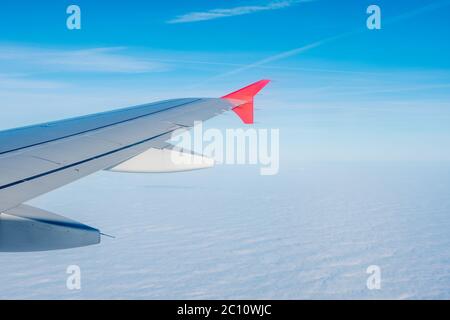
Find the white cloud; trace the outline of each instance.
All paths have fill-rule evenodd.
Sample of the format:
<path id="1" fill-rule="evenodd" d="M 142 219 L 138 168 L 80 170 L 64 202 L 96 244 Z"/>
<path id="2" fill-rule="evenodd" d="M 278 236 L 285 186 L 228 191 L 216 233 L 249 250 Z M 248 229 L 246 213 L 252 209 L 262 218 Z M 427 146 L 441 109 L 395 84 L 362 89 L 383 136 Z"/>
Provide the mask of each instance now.
<path id="1" fill-rule="evenodd" d="M 166 69 L 165 64 L 150 61 L 124 53 L 126 48 L 103 48 L 81 49 L 69 50 L 71 49 L 49 49 L 33 47 L 17 46 L 0 46 L 0 65 L 3 70 L 14 67 L 19 68 L 26 68 L 26 70 L 39 71 L 44 70 L 47 72 L 90 72 L 113 73 L 144 73 L 149 72 L 162 71 Z"/>
<path id="2" fill-rule="evenodd" d="M 276 1 L 261 5 L 257 5 L 241 6 L 232 8 L 224 9 L 214 9 L 202 12 L 191 12 L 177 17 L 166 22 L 171 24 L 180 23 L 185 23 L 203 21 L 216 19 L 220 18 L 236 16 L 250 14 L 262 11 L 276 10 L 289 7 L 297 3 L 304 2 L 310 2 L 314 0 L 284 0 L 282 1 Z"/>

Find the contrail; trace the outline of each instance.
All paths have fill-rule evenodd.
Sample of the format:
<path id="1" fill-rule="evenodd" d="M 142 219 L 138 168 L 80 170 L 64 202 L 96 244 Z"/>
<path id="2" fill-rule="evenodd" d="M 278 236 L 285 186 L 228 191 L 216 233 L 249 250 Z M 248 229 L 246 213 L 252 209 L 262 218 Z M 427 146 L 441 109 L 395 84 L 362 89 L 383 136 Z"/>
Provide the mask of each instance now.
<path id="1" fill-rule="evenodd" d="M 362 32 L 364 30 L 359 30 L 357 31 L 347 32 L 339 35 L 323 39 L 307 45 L 287 51 L 271 56 L 253 63 L 216 76 L 210 78 L 205 82 L 225 77 L 239 73 L 253 68 L 262 66 L 269 63 L 287 58 L 293 56 L 297 55 L 328 43 L 342 38 Z"/>
<path id="2" fill-rule="evenodd" d="M 364 32 L 366 28 L 348 32 L 335 36 L 326 38 L 304 46 L 280 53 L 266 58 L 250 64 L 210 78 L 204 82 L 218 79 L 232 75 L 276 61 L 280 60 L 300 54 L 323 45 L 346 37 Z M 402 14 L 387 20 L 384 24 L 392 24 L 404 20 L 409 19 L 415 16 L 440 8 L 449 5 L 450 0 L 444 1 L 428 5 Z"/>

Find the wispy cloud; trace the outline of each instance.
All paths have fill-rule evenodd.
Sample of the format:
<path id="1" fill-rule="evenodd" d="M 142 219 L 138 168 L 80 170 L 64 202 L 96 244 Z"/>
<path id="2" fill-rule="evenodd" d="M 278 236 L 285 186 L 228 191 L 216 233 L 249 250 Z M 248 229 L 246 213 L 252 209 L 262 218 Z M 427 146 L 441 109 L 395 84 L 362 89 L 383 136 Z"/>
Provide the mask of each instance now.
<path id="1" fill-rule="evenodd" d="M 237 16 L 250 14 L 258 12 L 265 11 L 281 9 L 289 7 L 298 3 L 315 1 L 313 0 L 283 0 L 281 1 L 275 1 L 264 4 L 259 5 L 255 5 L 241 6 L 232 8 L 220 9 L 214 9 L 206 11 L 200 12 L 192 12 L 178 16 L 175 18 L 166 22 L 172 24 L 179 23 L 186 23 L 202 21 L 211 20 L 221 18 Z"/>
<path id="2" fill-rule="evenodd" d="M 35 89 L 39 90 L 52 89 L 58 89 L 62 88 L 66 86 L 63 82 L 49 81 L 47 80 L 33 79 L 24 74 L 0 74 L 0 87 L 2 90 L 19 89 Z"/>
<path id="3" fill-rule="evenodd" d="M 44 70 L 47 72 L 88 72 L 111 73 L 142 73 L 166 70 L 166 65 L 159 63 L 146 60 L 126 53 L 126 48 L 102 48 L 80 49 L 71 50 L 69 49 L 50 49 L 20 46 L 0 45 L 0 66 L 4 69 L 10 67 L 25 67 L 29 70 Z"/>

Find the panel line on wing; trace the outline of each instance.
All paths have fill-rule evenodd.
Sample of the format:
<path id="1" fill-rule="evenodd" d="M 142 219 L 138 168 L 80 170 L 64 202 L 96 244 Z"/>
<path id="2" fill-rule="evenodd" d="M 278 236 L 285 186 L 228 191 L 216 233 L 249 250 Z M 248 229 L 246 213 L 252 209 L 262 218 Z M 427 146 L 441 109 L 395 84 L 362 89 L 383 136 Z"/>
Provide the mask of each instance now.
<path id="1" fill-rule="evenodd" d="M 165 135 L 175 131 L 176 130 L 171 130 L 143 140 L 137 142 L 117 149 L 92 157 L 87 159 L 76 162 L 66 166 L 55 169 L 33 176 L 26 178 L 0 186 L 0 190 L 9 188 L 19 184 L 40 178 L 45 176 L 77 166 L 109 155 L 125 150 L 141 144 L 147 142 Z"/>
<path id="2" fill-rule="evenodd" d="M 200 99 L 195 99 L 195 100 L 187 102 L 177 105 L 161 110 L 154 111 L 150 113 L 138 116 L 128 119 L 117 122 L 102 126 L 86 130 L 72 134 L 40 142 L 25 146 L 1 152 L 0 151 L 0 155 L 3 155 L 9 153 L 36 146 L 41 145 L 48 143 L 57 141 L 68 138 L 87 133 L 124 123 L 155 114 L 190 104 L 202 100 Z"/>

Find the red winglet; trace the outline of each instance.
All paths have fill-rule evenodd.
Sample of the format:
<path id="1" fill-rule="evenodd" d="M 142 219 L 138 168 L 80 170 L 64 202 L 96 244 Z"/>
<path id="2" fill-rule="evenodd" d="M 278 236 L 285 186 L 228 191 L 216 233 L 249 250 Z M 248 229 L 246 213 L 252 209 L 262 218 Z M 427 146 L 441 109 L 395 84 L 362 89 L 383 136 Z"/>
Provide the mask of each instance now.
<path id="1" fill-rule="evenodd" d="M 254 103 L 253 105 L 254 96 L 268 84 L 271 80 L 261 80 L 241 89 L 232 93 L 222 97 L 224 100 L 225 98 L 237 106 L 232 109 L 242 120 L 246 124 L 252 124 L 254 119 Z"/>

